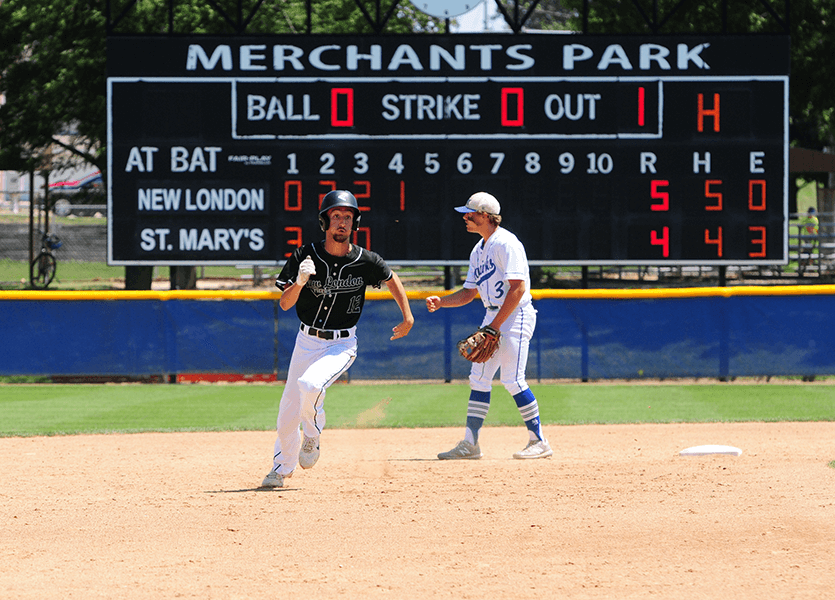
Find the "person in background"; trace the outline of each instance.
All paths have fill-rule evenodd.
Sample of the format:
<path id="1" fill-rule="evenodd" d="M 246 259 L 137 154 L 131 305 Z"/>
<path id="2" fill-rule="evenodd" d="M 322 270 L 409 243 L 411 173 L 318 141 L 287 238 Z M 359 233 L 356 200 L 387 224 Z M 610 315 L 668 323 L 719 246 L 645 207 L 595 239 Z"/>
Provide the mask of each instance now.
<path id="1" fill-rule="evenodd" d="M 810 207 L 806 216 L 801 225 L 801 256 L 800 267 L 808 267 L 811 263 L 812 255 L 816 250 L 818 246 L 819 220 L 816 214 L 816 208 Z M 806 256 L 805 260 L 803 257 L 804 253 Z"/>

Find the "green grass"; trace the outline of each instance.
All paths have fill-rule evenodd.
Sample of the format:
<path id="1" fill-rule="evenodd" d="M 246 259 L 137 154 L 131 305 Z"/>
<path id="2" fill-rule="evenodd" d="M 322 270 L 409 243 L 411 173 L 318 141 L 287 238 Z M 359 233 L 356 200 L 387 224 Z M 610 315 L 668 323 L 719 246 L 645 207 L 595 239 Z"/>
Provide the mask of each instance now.
<path id="1" fill-rule="evenodd" d="M 96 279 L 108 280 L 114 278 L 123 278 L 125 273 L 125 267 L 108 266 L 106 263 L 94 262 L 62 261 L 58 255 L 58 261 L 56 271 L 56 281 L 59 282 L 63 280 L 98 280 Z"/>
<path id="2" fill-rule="evenodd" d="M 815 181 L 807 182 L 801 179 L 798 179 L 798 194 L 797 198 L 798 212 L 801 213 L 807 213 L 809 207 L 817 207 L 817 190 Z"/>
<path id="3" fill-rule="evenodd" d="M 58 253 L 55 280 L 50 284 L 49 289 L 112 289 L 112 279 L 118 278 L 123 279 L 125 274 L 125 267 L 109 266 L 103 262 L 63 261 Z M 29 267 L 26 261 L 0 260 L 0 282 L 9 282 L 1 289 L 29 289 Z"/>
<path id="4" fill-rule="evenodd" d="M 61 217 L 51 214 L 49 221 L 51 225 L 59 225 L 69 227 L 81 225 L 102 225 L 107 223 L 106 217 L 95 217 L 91 216 L 79 217 Z M 24 224 L 28 226 L 30 218 L 29 217 L 28 211 L 16 214 L 0 214 L 0 223 Z M 43 220 L 35 216 L 34 226 L 36 230 L 40 224 L 42 227 Z"/>
<path id="5" fill-rule="evenodd" d="M 0 436 L 26 436 L 156 431 L 270 430 L 274 428 L 282 385 L 190 385 L 186 384 L 74 385 L 0 385 Z M 543 424 L 771 421 L 835 421 L 835 385 L 793 383 L 740 385 L 717 383 L 683 385 L 599 385 L 578 383 L 532 386 L 539 403 Z M 328 390 L 326 405 L 329 428 L 406 427 L 463 426 L 469 390 L 466 384 L 398 384 L 376 385 L 352 383 L 335 385 Z M 520 425 L 519 414 L 512 399 L 501 386 L 495 386 L 486 426 Z"/>

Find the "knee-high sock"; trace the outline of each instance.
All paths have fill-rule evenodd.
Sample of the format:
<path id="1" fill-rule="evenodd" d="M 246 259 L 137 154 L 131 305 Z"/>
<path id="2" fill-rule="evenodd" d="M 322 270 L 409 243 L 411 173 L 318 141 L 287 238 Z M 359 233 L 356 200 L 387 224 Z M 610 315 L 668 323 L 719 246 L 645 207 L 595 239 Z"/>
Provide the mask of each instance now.
<path id="1" fill-rule="evenodd" d="M 465 440 L 473 444 L 477 444 L 479 431 L 485 419 L 489 409 L 490 397 L 490 392 L 482 392 L 471 390 L 468 406 L 466 423 Z"/>
<path id="2" fill-rule="evenodd" d="M 528 389 L 513 396 L 522 417 L 528 429 L 531 440 L 539 440 L 544 439 L 542 435 L 540 418 L 537 400 L 529 387 Z"/>

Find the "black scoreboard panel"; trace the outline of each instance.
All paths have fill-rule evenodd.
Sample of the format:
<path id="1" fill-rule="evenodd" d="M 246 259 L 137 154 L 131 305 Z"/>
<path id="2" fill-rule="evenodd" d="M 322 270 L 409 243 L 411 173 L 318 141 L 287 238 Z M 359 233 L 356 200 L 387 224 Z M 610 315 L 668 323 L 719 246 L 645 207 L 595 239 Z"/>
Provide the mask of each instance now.
<path id="1" fill-rule="evenodd" d="M 108 40 L 109 204 L 108 261 L 113 264 L 277 264 L 301 244 L 323 238 L 317 218 L 320 199 L 331 189 L 350 189 L 357 198 L 364 216 L 354 241 L 397 263 L 465 264 L 474 240 L 455 211 L 475 191 L 490 191 L 502 202 L 503 225 L 520 237 L 533 264 L 778 264 L 787 262 L 787 170 L 788 37 L 670 38 L 476 35 L 371 37 L 309 36 L 254 38 L 112 38 Z"/>

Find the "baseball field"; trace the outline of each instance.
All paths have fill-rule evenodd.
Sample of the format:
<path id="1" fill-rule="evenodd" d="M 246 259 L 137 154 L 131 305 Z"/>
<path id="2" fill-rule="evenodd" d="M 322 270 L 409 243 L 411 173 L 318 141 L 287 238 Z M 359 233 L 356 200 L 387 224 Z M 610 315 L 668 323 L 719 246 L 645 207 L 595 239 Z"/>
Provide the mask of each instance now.
<path id="1" fill-rule="evenodd" d="M 720 382 L 703 380 L 685 382 L 533 383 L 554 457 L 524 462 L 510 457 L 526 443 L 526 432 L 510 397 L 498 386 L 481 437 L 483 460 L 438 462 L 435 455 L 460 440 L 468 390 L 464 383 L 338 384 L 327 393 L 328 426 L 321 439 L 322 457 L 313 470 L 297 471 L 282 490 L 257 489 L 269 468 L 281 385 L 0 385 L 0 549 L 0 598 L 243 598 L 266 597 L 367 598 L 632 598 L 761 600 L 830 597 L 835 585 L 835 390 L 831 381 L 776 380 Z M 706 444 L 739 447 L 742 455 L 681 456 L 680 450 Z"/>

